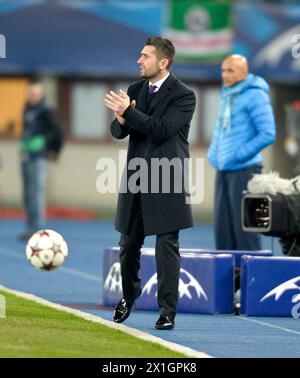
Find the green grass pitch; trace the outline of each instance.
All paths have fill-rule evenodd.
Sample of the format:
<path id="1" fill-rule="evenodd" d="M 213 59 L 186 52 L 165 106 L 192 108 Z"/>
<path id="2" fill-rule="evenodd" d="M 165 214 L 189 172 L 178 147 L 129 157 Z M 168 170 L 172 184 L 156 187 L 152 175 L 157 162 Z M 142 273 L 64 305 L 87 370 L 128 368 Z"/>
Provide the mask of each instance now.
<path id="1" fill-rule="evenodd" d="M 157 358 L 161 357 L 172 358 L 186 356 L 153 343 L 138 339 L 122 332 L 75 316 L 16 296 L 0 291 L 6 298 L 6 319 L 0 319 L 0 358 L 7 357 L 65 357 L 84 358 L 91 357 L 95 358 L 142 357 Z"/>

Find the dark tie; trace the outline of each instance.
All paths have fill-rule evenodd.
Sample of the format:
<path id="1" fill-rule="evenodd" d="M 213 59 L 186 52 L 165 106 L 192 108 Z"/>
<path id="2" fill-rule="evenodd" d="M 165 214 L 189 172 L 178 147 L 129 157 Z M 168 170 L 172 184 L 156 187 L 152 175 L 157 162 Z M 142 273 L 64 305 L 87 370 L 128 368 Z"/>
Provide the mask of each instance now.
<path id="1" fill-rule="evenodd" d="M 156 89 L 157 89 L 157 86 L 155 85 L 149 85 L 148 92 L 150 94 L 154 94 Z"/>

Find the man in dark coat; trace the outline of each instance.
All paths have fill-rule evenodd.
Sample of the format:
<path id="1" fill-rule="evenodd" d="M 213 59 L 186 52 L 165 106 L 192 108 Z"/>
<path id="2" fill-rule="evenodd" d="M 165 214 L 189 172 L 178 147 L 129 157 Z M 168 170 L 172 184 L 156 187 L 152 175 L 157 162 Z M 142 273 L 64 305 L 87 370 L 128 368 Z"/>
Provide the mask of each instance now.
<path id="1" fill-rule="evenodd" d="M 21 141 L 21 163 L 23 194 L 23 202 L 26 215 L 26 229 L 24 234 L 20 235 L 20 240 L 27 240 L 35 232 L 44 227 L 45 200 L 44 195 L 48 159 L 56 160 L 61 150 L 63 143 L 63 130 L 60 122 L 52 108 L 50 108 L 46 101 L 42 84 L 34 80 L 28 86 L 27 101 L 23 113 L 23 131 Z"/>
<path id="2" fill-rule="evenodd" d="M 112 135 L 119 140 L 129 136 L 127 163 L 123 175 L 118 201 L 115 227 L 121 233 L 120 246 L 120 256 L 123 292 L 124 297 L 115 308 L 114 322 L 122 322 L 129 316 L 133 303 L 141 293 L 140 279 L 138 275 L 140 264 L 140 251 L 146 235 L 156 235 L 156 245 L 155 250 L 158 285 L 158 302 L 160 310 L 160 317 L 156 323 L 156 329 L 173 329 L 178 299 L 178 289 L 180 270 L 179 239 L 179 230 L 193 226 L 188 186 L 188 177 L 187 166 L 189 155 L 188 133 L 195 106 L 195 94 L 169 71 L 175 55 L 175 50 L 171 41 L 158 37 L 148 38 L 137 62 L 140 66 L 140 75 L 144 79 L 128 87 L 127 95 L 123 90 L 118 94 L 112 91 L 107 94 L 105 100 L 107 107 L 114 111 L 116 117 L 111 126 Z"/>

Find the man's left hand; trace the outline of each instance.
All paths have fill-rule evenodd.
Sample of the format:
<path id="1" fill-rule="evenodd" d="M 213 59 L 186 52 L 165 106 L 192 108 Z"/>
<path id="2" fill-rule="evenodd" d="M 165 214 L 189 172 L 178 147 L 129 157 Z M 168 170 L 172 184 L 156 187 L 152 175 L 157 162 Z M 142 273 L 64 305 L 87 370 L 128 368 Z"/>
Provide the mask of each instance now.
<path id="1" fill-rule="evenodd" d="M 125 111 L 130 105 L 130 100 L 129 96 L 122 91 L 121 95 L 116 94 L 115 92 L 111 90 L 110 92 L 106 94 L 104 101 L 106 106 L 119 115 L 122 116 Z"/>

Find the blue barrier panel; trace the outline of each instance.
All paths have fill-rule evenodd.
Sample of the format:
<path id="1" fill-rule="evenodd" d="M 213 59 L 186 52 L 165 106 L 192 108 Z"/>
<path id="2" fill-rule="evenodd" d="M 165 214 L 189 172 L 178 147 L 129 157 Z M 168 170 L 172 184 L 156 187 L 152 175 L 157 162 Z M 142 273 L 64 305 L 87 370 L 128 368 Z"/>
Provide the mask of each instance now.
<path id="1" fill-rule="evenodd" d="M 108 248 L 104 249 L 103 262 L 103 305 L 110 306 L 115 306 L 119 302 L 123 295 L 122 290 L 121 272 L 120 268 L 119 257 L 119 247 Z"/>
<path id="2" fill-rule="evenodd" d="M 177 311 L 179 312 L 209 314 L 224 313 L 228 314 L 233 312 L 233 259 L 232 255 L 212 255 L 181 252 L 181 264 L 179 288 L 179 301 Z M 153 252 L 148 251 L 142 255 L 141 274 L 143 291 L 141 296 L 136 302 L 135 309 L 146 310 L 158 310 L 157 299 L 157 276 L 155 270 L 155 261 Z"/>
<path id="3" fill-rule="evenodd" d="M 286 257 L 269 257 L 269 258 L 249 256 L 243 256 L 241 264 L 241 314 L 256 316 L 277 316 L 300 317 L 300 258 Z"/>
<path id="4" fill-rule="evenodd" d="M 253 251 L 239 250 L 241 251 L 235 250 L 218 250 L 198 249 L 181 249 L 180 252 L 189 252 L 211 254 L 229 254 L 233 255 L 235 263 L 235 268 L 240 268 L 241 258 L 241 257 L 245 255 L 256 256 L 262 256 L 266 257 L 274 255 L 273 254 L 271 250 L 259 250 Z"/>
<path id="5" fill-rule="evenodd" d="M 178 312 L 201 313 L 205 314 L 228 313 L 233 313 L 233 274 L 234 264 L 232 255 L 222 254 L 209 255 L 209 254 L 190 252 L 183 252 L 181 249 L 181 267 L 179 289 L 179 297 Z M 153 248 L 143 248 L 141 256 L 141 265 L 140 274 L 142 286 L 142 294 L 135 304 L 135 309 L 146 310 L 157 310 L 157 281 L 155 261 Z M 120 265 L 118 261 L 119 248 L 111 248 L 105 250 L 104 257 L 104 270 L 103 299 L 104 305 L 113 306 L 119 301 L 122 296 L 122 292 L 120 270 Z"/>

